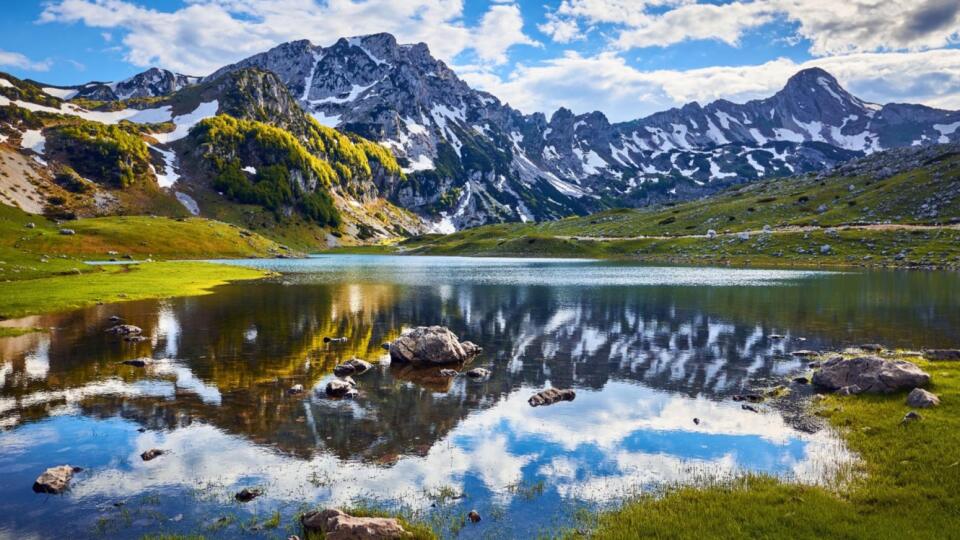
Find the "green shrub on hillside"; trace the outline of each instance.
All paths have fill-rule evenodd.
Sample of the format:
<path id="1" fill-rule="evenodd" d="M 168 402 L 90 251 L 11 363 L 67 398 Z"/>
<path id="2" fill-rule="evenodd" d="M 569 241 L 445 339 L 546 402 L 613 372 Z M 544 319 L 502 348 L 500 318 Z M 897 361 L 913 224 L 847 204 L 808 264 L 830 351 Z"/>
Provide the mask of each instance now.
<path id="1" fill-rule="evenodd" d="M 125 188 L 139 181 L 146 181 L 151 177 L 150 166 L 150 157 L 146 144 L 136 135 L 129 132 L 122 126 L 106 125 L 95 122 L 82 121 L 50 128 L 45 131 L 47 153 L 64 161 L 83 176 L 111 186 Z"/>
<path id="2" fill-rule="evenodd" d="M 231 199 L 243 203 L 260 205 L 279 214 L 284 207 L 295 207 L 307 218 L 322 225 L 339 226 L 339 214 L 326 190 L 337 180 L 340 169 L 314 156 L 289 132 L 260 122 L 237 119 L 222 115 L 202 121 L 191 133 L 198 143 L 207 147 L 206 154 L 216 172 L 213 186 Z M 258 161 L 269 163 L 257 167 L 257 174 L 250 175 L 242 170 L 241 155 L 257 156 Z"/>

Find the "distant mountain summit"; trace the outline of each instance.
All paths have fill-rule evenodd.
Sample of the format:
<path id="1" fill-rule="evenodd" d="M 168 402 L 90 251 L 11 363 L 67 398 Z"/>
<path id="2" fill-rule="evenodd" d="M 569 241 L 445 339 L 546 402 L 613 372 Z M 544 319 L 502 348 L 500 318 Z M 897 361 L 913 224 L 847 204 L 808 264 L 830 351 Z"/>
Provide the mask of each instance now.
<path id="1" fill-rule="evenodd" d="M 158 68 L 151 68 L 124 80 L 116 82 L 91 82 L 83 85 L 71 87 L 52 87 L 52 94 L 65 99 L 82 98 L 99 101 L 117 101 L 138 98 L 162 97 L 170 95 L 182 89 L 200 82 L 200 77 L 193 77 Z"/>
<path id="2" fill-rule="evenodd" d="M 886 148 L 957 140 L 960 114 L 917 105 L 879 105 L 867 103 L 846 91 L 833 76 L 818 67 L 800 71 L 774 96 L 741 104 L 720 100 L 704 106 L 694 103 L 629 122 L 610 123 L 602 113 L 575 114 L 563 108 L 548 118 L 541 114 L 522 114 L 490 94 L 472 89 L 441 61 L 433 57 L 425 44 L 400 45 L 390 33 L 341 39 L 327 48 L 304 41 L 290 42 L 221 69 L 204 79 L 215 79 L 228 72 L 253 66 L 276 73 L 307 112 L 324 124 L 355 132 L 389 146 L 398 156 L 406 172 L 416 180 L 392 194 L 397 203 L 437 220 L 437 229 L 447 231 L 489 222 L 550 219 L 616 205 L 634 205 L 706 194 L 730 183 L 827 168 L 839 162 Z"/>

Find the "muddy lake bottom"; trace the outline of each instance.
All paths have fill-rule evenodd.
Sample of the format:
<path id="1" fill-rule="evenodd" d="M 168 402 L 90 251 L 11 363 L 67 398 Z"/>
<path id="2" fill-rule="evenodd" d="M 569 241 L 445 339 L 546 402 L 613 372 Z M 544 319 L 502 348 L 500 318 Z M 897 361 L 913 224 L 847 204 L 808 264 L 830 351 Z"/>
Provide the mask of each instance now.
<path id="1" fill-rule="evenodd" d="M 834 350 L 867 342 L 908 349 L 956 346 L 960 339 L 960 274 L 948 272 L 836 272 L 647 266 L 597 261 L 337 255 L 297 260 L 229 261 L 282 272 L 274 279 L 223 286 L 208 296 L 131 302 L 0 323 L 50 329 L 0 341 L 0 538 L 137 538 L 152 534 L 201 534 L 209 538 L 280 537 L 299 532 L 296 515 L 314 507 L 377 507 L 430 523 L 442 538 L 527 538 L 580 526 L 579 517 L 663 486 L 708 482 L 759 472 L 794 482 L 829 483 L 836 468 L 854 458 L 832 431 L 802 432 L 778 409 L 762 403 L 754 413 L 731 398 L 747 390 L 774 386 L 806 371 L 806 361 L 789 355 L 797 349 Z M 492 375 L 481 382 L 391 363 L 382 346 L 413 326 L 441 324 L 484 349 L 467 367 L 486 367 Z M 333 401 L 323 391 L 335 365 L 354 356 L 376 364 L 358 379 L 357 398 Z M 45 468 L 63 464 L 82 467 L 64 495 L 35 494 L 31 484 Z M 533 409 L 526 399 L 550 386 L 576 389 L 576 400 Z M 142 328 L 146 341 L 128 342 L 105 332 L 113 315 Z M 244 487 L 262 489 L 262 496 L 242 504 L 233 496 Z M 122 360 L 152 358 L 147 368 L 123 365 Z M 478 524 L 463 523 L 467 512 L 476 509 L 483 518 Z M 148 462 L 139 455 L 153 447 L 166 451 Z M 298 383 L 305 392 L 288 393 Z"/>

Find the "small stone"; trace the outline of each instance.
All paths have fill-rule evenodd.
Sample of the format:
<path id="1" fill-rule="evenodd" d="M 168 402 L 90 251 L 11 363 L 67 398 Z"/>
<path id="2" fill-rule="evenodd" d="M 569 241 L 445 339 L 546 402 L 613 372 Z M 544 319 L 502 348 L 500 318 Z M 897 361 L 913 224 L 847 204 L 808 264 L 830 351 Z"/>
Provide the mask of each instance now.
<path id="1" fill-rule="evenodd" d="M 352 380 L 343 380 L 335 379 L 328 383 L 325 389 L 326 394 L 331 397 L 347 397 L 355 395 L 356 391 L 352 382 Z"/>
<path id="2" fill-rule="evenodd" d="M 447 368 L 439 370 L 439 375 L 442 377 L 446 377 L 450 378 L 455 377 L 460 373 L 456 370 Z"/>
<path id="3" fill-rule="evenodd" d="M 65 229 L 60 229 L 59 232 L 61 235 L 65 235 L 67 236 L 74 235 L 76 234 L 75 230 L 67 228 L 63 228 Z"/>
<path id="4" fill-rule="evenodd" d="M 699 418 L 694 418 L 693 421 L 695 425 L 699 425 L 701 421 Z"/>
<path id="5" fill-rule="evenodd" d="M 479 513 L 475 510 L 471 510 L 468 514 L 468 516 L 469 520 L 473 523 L 477 523 L 481 521 L 481 517 Z"/>
<path id="6" fill-rule="evenodd" d="M 146 358 L 139 358 L 137 359 L 125 360 L 120 363 L 131 366 L 136 367 L 144 367 L 150 363 L 150 359 Z"/>
<path id="7" fill-rule="evenodd" d="M 901 421 L 901 425 L 917 421 L 922 420 L 922 416 L 918 413 L 914 411 L 910 411 L 905 414 Z"/>
<path id="8" fill-rule="evenodd" d="M 140 456 L 143 461 L 150 461 L 166 453 L 166 451 L 161 449 L 154 448 L 143 452 Z"/>
<path id="9" fill-rule="evenodd" d="M 920 388 L 915 388 L 908 394 L 906 402 L 908 406 L 919 408 L 927 408 L 937 406 L 940 404 L 940 400 L 938 396 L 930 392 Z"/>
<path id="10" fill-rule="evenodd" d="M 549 388 L 537 393 L 528 399 L 528 403 L 533 407 L 545 405 L 550 405 L 562 401 L 573 401 L 576 395 L 574 390 L 570 389 L 563 389 Z"/>
<path id="11" fill-rule="evenodd" d="M 235 499 L 240 502 L 248 502 L 262 495 L 262 490 L 258 488 L 243 488 L 242 490 L 235 494 Z"/>
<path id="12" fill-rule="evenodd" d="M 289 395 L 293 395 L 300 394 L 304 392 L 304 388 L 302 384 L 296 384 L 291 387 L 287 390 L 287 394 Z"/>
<path id="13" fill-rule="evenodd" d="M 828 254 L 830 253 L 832 248 L 829 244 L 825 244 L 820 246 L 820 253 L 823 254 Z"/>
<path id="14" fill-rule="evenodd" d="M 482 368 L 473 368 L 465 373 L 469 378 L 477 380 L 482 379 L 489 377 L 491 373 L 489 370 Z"/>
<path id="15" fill-rule="evenodd" d="M 845 396 L 854 395 L 864 392 L 863 391 L 860 386 L 856 385 L 848 385 L 840 388 L 836 391 L 837 394 Z"/>
<path id="16" fill-rule="evenodd" d="M 324 343 L 346 343 L 349 339 L 345 337 L 324 337 L 323 340 Z"/>
<path id="17" fill-rule="evenodd" d="M 867 344 L 863 344 L 859 345 L 859 349 L 869 352 L 877 353 L 881 352 L 885 349 L 882 345 L 873 343 L 869 343 Z"/>
<path id="18" fill-rule="evenodd" d="M 794 356 L 801 357 L 809 357 L 818 356 L 819 354 L 818 352 L 810 350 L 799 350 L 795 351 L 792 351 L 790 354 Z"/>
<path id="19" fill-rule="evenodd" d="M 29 222 L 25 224 L 25 228 L 32 229 L 33 229 L 36 227 L 35 223 L 31 222 Z"/>
<path id="20" fill-rule="evenodd" d="M 752 406 L 747 404 L 744 404 L 740 407 L 744 410 L 756 413 L 759 413 L 759 410 Z"/>

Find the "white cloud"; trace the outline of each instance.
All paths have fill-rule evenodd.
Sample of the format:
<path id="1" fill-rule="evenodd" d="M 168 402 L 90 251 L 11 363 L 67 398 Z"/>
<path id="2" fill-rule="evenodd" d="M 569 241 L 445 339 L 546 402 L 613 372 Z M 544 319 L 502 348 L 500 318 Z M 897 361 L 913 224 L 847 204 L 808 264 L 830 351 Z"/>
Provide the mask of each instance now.
<path id="1" fill-rule="evenodd" d="M 22 54 L 3 50 L 0 50 L 0 66 L 7 67 L 17 68 L 30 71 L 48 71 L 52 64 L 51 60 L 34 61 Z"/>
<path id="2" fill-rule="evenodd" d="M 508 48 L 518 44 L 537 45 L 523 31 L 520 10 L 515 4 L 499 4 L 491 6 L 477 26 L 469 27 L 463 21 L 463 4 L 461 0 L 412 0 L 401 2 L 386 0 L 341 0 L 326 2 L 306 0 L 194 0 L 176 11 L 163 11 L 142 7 L 126 0 L 61 0 L 46 6 L 40 17 L 40 22 L 80 23 L 121 34 L 128 62 L 141 67 L 156 65 L 192 74 L 206 74 L 226 64 L 263 51 L 282 42 L 305 38 L 320 44 L 330 44 L 339 37 L 390 31 L 402 42 L 426 42 L 437 57 L 448 61 L 465 50 L 473 50 L 482 62 L 494 64 L 505 62 Z"/>
<path id="3" fill-rule="evenodd" d="M 766 97 L 781 89 L 789 77 L 801 69 L 817 66 L 827 70 L 852 92 L 862 98 L 874 102 L 910 102 L 950 109 L 960 109 L 960 50 L 940 49 L 922 52 L 888 53 L 865 53 L 822 58 L 800 63 L 787 59 L 777 59 L 762 64 L 732 67 L 718 66 L 699 69 L 642 71 L 630 66 L 620 55 L 608 52 L 587 58 L 569 50 L 565 55 L 536 66 L 518 66 L 507 79 L 501 79 L 488 70 L 476 69 L 462 74 L 467 82 L 492 93 L 524 112 L 552 112 L 563 105 L 578 113 L 601 110 L 614 121 L 633 119 L 692 101 L 703 104 L 721 98 L 742 102 L 750 99 Z"/>
<path id="4" fill-rule="evenodd" d="M 546 22 L 542 24 L 538 25 L 538 29 L 545 34 L 550 36 L 556 43 L 567 43 L 584 39 L 585 35 L 581 29 L 579 24 L 575 19 L 569 18 L 562 18 L 552 13 L 548 13 Z"/>
<path id="5" fill-rule="evenodd" d="M 960 40 L 960 2 L 953 0 L 851 0 L 830 3 L 826 8 L 824 0 L 767 0 L 737 1 L 719 4 L 682 0 L 565 0 L 554 13 L 558 21 L 572 22 L 580 19 L 592 24 L 609 24 L 616 28 L 614 44 L 623 50 L 637 47 L 666 46 L 690 40 L 716 40 L 737 46 L 745 33 L 776 20 L 781 20 L 796 25 L 796 35 L 809 41 L 811 54 L 822 56 L 849 53 L 900 50 L 917 51 L 944 47 Z"/>

